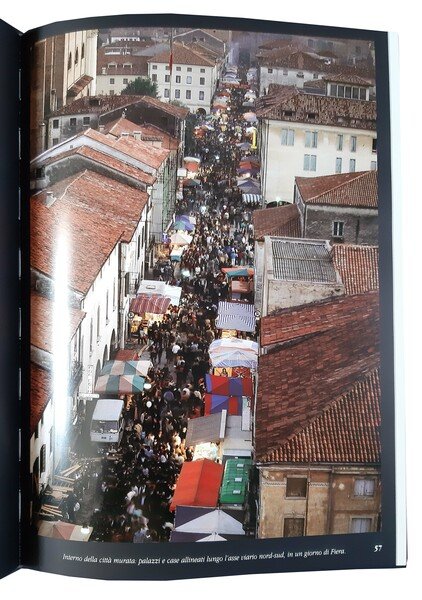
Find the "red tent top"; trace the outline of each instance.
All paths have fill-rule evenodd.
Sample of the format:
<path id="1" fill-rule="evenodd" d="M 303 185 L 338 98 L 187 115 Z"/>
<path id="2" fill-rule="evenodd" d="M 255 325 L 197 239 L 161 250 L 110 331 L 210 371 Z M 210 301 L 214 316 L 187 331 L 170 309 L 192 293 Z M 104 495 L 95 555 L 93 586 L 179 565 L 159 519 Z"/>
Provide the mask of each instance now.
<path id="1" fill-rule="evenodd" d="M 131 302 L 130 307 L 130 311 L 140 315 L 146 313 L 165 314 L 171 302 L 171 299 L 157 294 L 148 295 L 144 294 L 138 294 Z"/>
<path id="2" fill-rule="evenodd" d="M 224 470 L 223 466 L 208 459 L 202 459 L 194 461 L 185 462 L 182 467 L 177 483 L 175 492 L 170 506 L 170 510 L 175 510 L 177 506 L 190 506 L 213 507 L 217 507 L 219 492 Z"/>

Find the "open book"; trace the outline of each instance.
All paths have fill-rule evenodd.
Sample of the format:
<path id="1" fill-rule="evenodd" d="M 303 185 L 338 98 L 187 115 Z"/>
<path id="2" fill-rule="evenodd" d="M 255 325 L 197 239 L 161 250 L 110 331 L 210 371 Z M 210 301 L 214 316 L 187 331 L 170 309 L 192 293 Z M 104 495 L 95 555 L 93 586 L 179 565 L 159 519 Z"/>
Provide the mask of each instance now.
<path id="1" fill-rule="evenodd" d="M 3 80 L 8 82 L 8 94 L 0 96 L 5 117 L 2 146 L 2 280 L 4 284 L 1 365 L 4 383 L 0 429 L 1 574 L 23 567 L 73 575 L 117 579 L 161 579 L 261 572 L 404 566 L 406 561 L 402 411 L 394 393 L 392 214 L 393 210 L 392 89 L 395 40 L 388 33 L 256 21 L 174 15 L 135 15 L 58 23 L 22 34 L 0 22 Z"/>

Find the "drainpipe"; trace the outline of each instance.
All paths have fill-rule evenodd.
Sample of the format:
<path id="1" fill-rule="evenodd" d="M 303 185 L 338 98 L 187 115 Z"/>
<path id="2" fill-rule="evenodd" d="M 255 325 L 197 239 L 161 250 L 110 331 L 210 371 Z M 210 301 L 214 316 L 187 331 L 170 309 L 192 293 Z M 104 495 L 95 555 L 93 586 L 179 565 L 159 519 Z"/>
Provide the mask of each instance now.
<path id="1" fill-rule="evenodd" d="M 333 468 L 331 468 L 329 476 L 329 485 L 328 506 L 327 515 L 326 530 L 325 535 L 329 535 L 331 533 L 332 527 L 332 501 L 333 491 L 332 493 L 333 487 Z"/>

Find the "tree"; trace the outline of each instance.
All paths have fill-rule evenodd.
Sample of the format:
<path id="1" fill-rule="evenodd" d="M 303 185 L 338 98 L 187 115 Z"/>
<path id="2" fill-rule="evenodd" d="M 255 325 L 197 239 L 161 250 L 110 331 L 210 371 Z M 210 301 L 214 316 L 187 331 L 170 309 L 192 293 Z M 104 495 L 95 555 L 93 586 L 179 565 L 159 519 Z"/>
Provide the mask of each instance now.
<path id="1" fill-rule="evenodd" d="M 144 78 L 138 77 L 133 81 L 128 84 L 127 87 L 122 90 L 121 95 L 144 95 L 148 96 L 157 97 L 158 93 L 157 83 L 152 81 L 148 78 Z"/>

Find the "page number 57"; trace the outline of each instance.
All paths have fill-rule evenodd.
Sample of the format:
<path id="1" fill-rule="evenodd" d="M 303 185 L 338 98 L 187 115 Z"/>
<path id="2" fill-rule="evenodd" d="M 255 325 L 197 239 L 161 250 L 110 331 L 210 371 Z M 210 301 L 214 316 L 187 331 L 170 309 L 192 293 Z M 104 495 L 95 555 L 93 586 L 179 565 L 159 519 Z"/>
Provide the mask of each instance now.
<path id="1" fill-rule="evenodd" d="M 380 552 L 382 549 L 382 544 L 377 544 L 379 545 L 375 545 L 374 548 L 374 552 Z"/>

